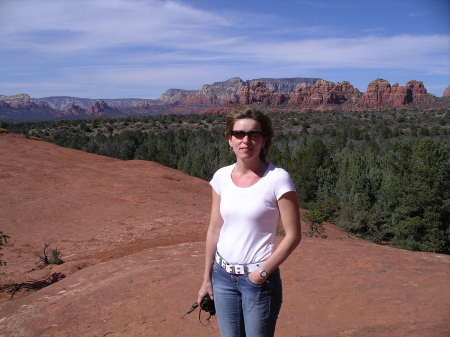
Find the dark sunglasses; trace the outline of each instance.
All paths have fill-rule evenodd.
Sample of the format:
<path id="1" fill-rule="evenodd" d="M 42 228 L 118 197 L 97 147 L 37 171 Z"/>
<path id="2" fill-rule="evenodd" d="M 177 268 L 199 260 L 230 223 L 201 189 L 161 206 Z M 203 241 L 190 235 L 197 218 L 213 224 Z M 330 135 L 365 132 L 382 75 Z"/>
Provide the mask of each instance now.
<path id="1" fill-rule="evenodd" d="M 248 136 L 249 139 L 254 140 L 259 140 L 262 136 L 262 131 L 257 130 L 253 130 L 246 132 L 247 131 L 238 130 L 234 130 L 230 132 L 230 135 L 235 137 L 236 139 L 241 140 L 245 138 L 245 136 Z"/>

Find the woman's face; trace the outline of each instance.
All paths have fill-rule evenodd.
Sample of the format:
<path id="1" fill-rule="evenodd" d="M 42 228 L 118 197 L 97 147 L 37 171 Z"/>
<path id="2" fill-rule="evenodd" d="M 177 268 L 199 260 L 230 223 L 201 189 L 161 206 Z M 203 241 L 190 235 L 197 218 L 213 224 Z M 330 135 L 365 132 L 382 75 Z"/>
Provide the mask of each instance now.
<path id="1" fill-rule="evenodd" d="M 248 136 L 250 135 L 246 135 L 241 140 L 234 136 L 229 136 L 229 144 L 233 149 L 237 157 L 244 160 L 247 159 L 259 158 L 260 151 L 264 144 L 264 141 L 262 136 L 257 139 L 253 139 Z M 259 122 L 252 119 L 247 118 L 245 119 L 240 119 L 236 121 L 233 127 L 233 131 L 243 131 L 247 132 L 252 131 L 261 131 L 261 127 Z"/>

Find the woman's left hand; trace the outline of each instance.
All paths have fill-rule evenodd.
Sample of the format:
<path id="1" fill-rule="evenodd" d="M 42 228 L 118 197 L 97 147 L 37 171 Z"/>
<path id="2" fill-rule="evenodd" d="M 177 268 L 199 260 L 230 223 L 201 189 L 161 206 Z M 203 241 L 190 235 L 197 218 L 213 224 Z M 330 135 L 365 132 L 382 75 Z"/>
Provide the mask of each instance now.
<path id="1" fill-rule="evenodd" d="M 254 283 L 259 284 L 260 284 L 264 283 L 267 279 L 267 277 L 261 277 L 260 274 L 260 270 L 258 269 L 256 270 L 255 270 L 248 275 L 249 280 Z"/>

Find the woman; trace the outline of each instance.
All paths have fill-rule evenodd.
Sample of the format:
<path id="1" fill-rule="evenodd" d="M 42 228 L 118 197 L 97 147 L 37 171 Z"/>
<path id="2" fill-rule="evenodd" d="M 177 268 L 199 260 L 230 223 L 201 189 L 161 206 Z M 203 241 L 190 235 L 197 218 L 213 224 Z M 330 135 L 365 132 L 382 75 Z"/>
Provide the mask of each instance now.
<path id="1" fill-rule="evenodd" d="M 237 160 L 235 164 L 221 168 L 215 174 L 210 183 L 212 187 L 212 207 L 211 218 L 206 241 L 206 258 L 204 279 L 198 294 L 198 305 L 206 294 L 214 298 L 220 331 L 223 337 L 236 336 L 258 337 L 273 336 L 282 300 L 282 292 L 279 268 L 301 241 L 300 217 L 295 188 L 291 178 L 287 172 L 267 162 L 266 157 L 274 134 L 270 117 L 253 107 L 240 107 L 227 114 L 225 134 L 231 149 L 235 153 Z M 281 219 L 286 235 L 278 247 L 274 247 L 277 223 Z"/>

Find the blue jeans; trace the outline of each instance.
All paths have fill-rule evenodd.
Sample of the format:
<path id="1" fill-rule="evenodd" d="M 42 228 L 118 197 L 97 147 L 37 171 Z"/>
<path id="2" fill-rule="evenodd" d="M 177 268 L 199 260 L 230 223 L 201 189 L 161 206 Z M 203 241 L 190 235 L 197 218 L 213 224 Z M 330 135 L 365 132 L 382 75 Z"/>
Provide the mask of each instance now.
<path id="1" fill-rule="evenodd" d="M 282 301 L 282 286 L 279 269 L 275 270 L 264 283 L 260 284 L 253 283 L 249 280 L 248 275 L 233 275 L 228 273 L 214 261 L 212 277 L 214 298 L 220 332 L 222 337 L 274 337 L 275 327 Z"/>

